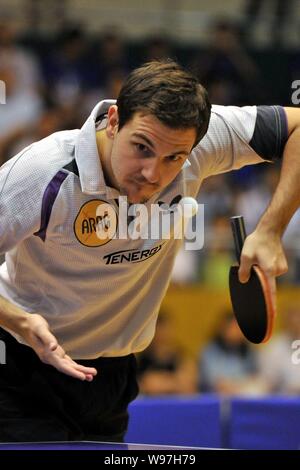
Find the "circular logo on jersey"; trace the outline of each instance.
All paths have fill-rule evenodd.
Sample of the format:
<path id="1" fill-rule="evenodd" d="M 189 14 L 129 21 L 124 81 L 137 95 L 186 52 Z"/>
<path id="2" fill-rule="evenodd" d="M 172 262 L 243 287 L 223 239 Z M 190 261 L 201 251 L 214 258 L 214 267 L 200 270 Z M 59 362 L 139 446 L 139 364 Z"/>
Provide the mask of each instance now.
<path id="1" fill-rule="evenodd" d="M 74 230 L 76 237 L 81 244 L 90 247 L 97 247 L 108 243 L 114 236 L 116 232 L 118 223 L 117 213 L 114 207 L 105 201 L 99 200 L 90 200 L 82 206 L 74 222 Z"/>

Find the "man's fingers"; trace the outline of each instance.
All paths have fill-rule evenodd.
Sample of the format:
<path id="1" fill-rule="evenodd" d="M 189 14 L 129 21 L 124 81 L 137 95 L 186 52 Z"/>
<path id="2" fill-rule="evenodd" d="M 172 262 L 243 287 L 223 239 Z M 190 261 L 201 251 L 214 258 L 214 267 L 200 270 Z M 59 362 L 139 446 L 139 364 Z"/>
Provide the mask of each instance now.
<path id="1" fill-rule="evenodd" d="M 276 281 L 275 277 L 270 277 L 272 278 L 268 278 L 269 283 L 270 285 L 271 293 L 274 298 L 276 297 Z"/>
<path id="2" fill-rule="evenodd" d="M 79 364 L 75 363 L 76 364 L 72 364 L 75 370 L 79 371 L 83 373 L 86 374 L 93 376 L 97 375 L 97 370 L 93 368 L 83 366 Z"/>
<path id="3" fill-rule="evenodd" d="M 66 361 L 63 363 L 62 363 L 55 365 L 56 369 L 60 372 L 70 376 L 72 377 L 83 381 L 86 380 L 86 376 L 84 373 L 77 370 L 70 364 L 66 363 L 68 362 Z"/>
<path id="4" fill-rule="evenodd" d="M 91 368 L 83 368 L 82 370 L 83 365 L 80 369 L 80 365 L 76 364 L 74 361 L 67 359 L 69 358 L 54 356 L 52 361 L 48 362 L 55 367 L 58 371 L 77 379 L 84 381 L 85 380 L 91 381 L 93 379 L 94 373 L 89 373 L 83 370 L 83 369 L 87 369 L 87 370 L 91 369 L 94 370 Z"/>
<path id="5" fill-rule="evenodd" d="M 83 380 L 92 381 L 94 377 L 97 373 L 96 369 L 92 367 L 86 367 L 77 363 L 69 357 L 59 345 L 55 351 L 49 351 L 39 355 L 42 361 L 56 368 L 60 372 L 78 379 Z"/>
<path id="6" fill-rule="evenodd" d="M 252 260 L 243 254 L 241 257 L 240 263 L 240 267 L 238 273 L 239 277 L 239 281 L 242 283 L 246 283 L 249 279 L 251 271 L 251 268 L 253 264 Z"/>
<path id="7" fill-rule="evenodd" d="M 95 368 L 91 367 L 87 367 L 77 363 L 77 362 L 73 360 L 70 356 L 66 355 L 63 357 L 71 362 L 70 363 L 74 366 L 74 368 L 77 370 L 93 377 L 93 376 L 97 375 L 97 371 Z"/>
<path id="8" fill-rule="evenodd" d="M 86 367 L 81 365 L 71 359 L 71 357 L 66 354 L 62 357 L 56 357 L 55 360 L 56 364 L 53 363 L 57 370 L 73 377 L 77 379 L 84 380 L 91 382 L 96 374 L 97 374 L 97 370 L 93 367 Z"/>
<path id="9" fill-rule="evenodd" d="M 266 278 L 269 285 L 271 296 L 271 300 L 273 307 L 273 308 L 276 313 L 276 293 L 277 289 L 276 286 L 276 279 L 274 276 L 270 276 L 266 275 Z"/>
<path id="10" fill-rule="evenodd" d="M 73 367 L 77 368 L 75 369 L 82 372 L 86 374 L 92 375 L 93 376 L 97 375 L 97 370 L 93 368 L 85 367 L 78 364 L 75 364 L 77 365 Z"/>

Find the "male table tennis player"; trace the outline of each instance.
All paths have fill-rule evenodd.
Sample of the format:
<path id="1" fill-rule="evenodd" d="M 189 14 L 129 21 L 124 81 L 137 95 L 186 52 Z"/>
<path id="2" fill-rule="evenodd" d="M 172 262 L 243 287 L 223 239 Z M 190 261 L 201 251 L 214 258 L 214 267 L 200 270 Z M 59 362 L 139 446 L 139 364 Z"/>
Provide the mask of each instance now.
<path id="1" fill-rule="evenodd" d="M 275 106 L 251 107 L 212 106 L 209 130 L 210 106 L 206 92 L 191 75 L 172 61 L 147 64 L 133 71 L 126 81 L 116 102 L 104 101 L 98 103 L 81 129 L 59 132 L 29 146 L 5 164 L 0 171 L 0 252 L 7 254 L 0 271 L 0 309 L 1 339 L 6 344 L 6 365 L 0 365 L 0 441 L 123 440 L 128 420 L 127 405 L 137 394 L 134 354 L 146 348 L 153 337 L 158 310 L 169 283 L 173 262 L 181 242 L 177 240 L 110 239 L 103 242 L 98 237 L 95 223 L 98 207 L 107 202 L 118 212 L 117 202 L 119 194 L 126 195 L 130 203 L 169 203 L 184 196 L 196 197 L 203 180 L 209 176 L 263 161 L 284 156 L 281 186 L 277 192 L 275 214 L 282 213 L 281 228 L 298 203 L 294 201 L 300 173 L 299 154 L 294 142 L 299 132 L 300 117 L 298 111 Z M 258 255 L 261 266 L 278 274 L 286 269 L 276 226 L 268 224 L 268 215 L 245 246 L 255 262 Z M 243 274 L 246 278 L 249 264 L 248 253 Z M 269 244 L 261 250 L 261 244 L 266 236 Z M 272 242 L 269 227 L 274 231 Z"/>

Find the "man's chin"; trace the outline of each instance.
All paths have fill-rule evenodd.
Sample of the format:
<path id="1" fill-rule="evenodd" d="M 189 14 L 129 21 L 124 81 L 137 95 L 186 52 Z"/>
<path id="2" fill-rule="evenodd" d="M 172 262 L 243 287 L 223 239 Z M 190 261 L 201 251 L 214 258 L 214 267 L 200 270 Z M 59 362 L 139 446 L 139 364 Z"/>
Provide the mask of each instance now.
<path id="1" fill-rule="evenodd" d="M 144 190 L 139 190 L 139 188 L 135 188 L 138 190 L 131 190 L 134 188 L 130 187 L 131 188 L 122 187 L 120 190 L 121 195 L 126 196 L 129 203 L 132 204 L 141 204 L 145 203 L 151 198 L 152 198 L 157 191 L 153 191 L 153 187 L 149 192 L 145 192 L 145 188 Z"/>
<path id="2" fill-rule="evenodd" d="M 139 196 L 133 197 L 128 196 L 128 202 L 131 204 L 143 204 L 147 202 L 150 198 L 152 196 L 147 197 L 143 196 Z"/>
<path id="3" fill-rule="evenodd" d="M 130 192 L 125 192 L 124 190 L 123 194 L 127 197 L 128 203 L 133 204 L 142 204 L 147 202 L 153 195 L 153 193 L 149 194 L 150 195 L 143 194 L 139 192 L 134 193 Z"/>

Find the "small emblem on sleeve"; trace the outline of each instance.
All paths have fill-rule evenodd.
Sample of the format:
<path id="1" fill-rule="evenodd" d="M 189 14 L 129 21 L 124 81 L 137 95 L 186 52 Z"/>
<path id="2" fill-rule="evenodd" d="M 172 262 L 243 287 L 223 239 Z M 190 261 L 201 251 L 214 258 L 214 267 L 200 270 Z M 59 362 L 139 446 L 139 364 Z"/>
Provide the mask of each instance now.
<path id="1" fill-rule="evenodd" d="M 114 238 L 117 230 L 118 220 L 117 213 L 114 207 L 106 201 L 98 200 L 90 200 L 81 207 L 74 222 L 74 232 L 79 242 L 84 245 L 90 247 L 97 247 L 107 243 Z"/>

